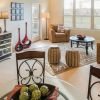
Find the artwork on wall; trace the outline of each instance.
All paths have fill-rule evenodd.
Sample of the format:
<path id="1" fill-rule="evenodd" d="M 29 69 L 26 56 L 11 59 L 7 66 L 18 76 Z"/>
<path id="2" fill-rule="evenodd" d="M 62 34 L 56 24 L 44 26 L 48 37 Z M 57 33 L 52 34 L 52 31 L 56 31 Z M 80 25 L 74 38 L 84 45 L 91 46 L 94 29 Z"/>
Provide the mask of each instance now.
<path id="1" fill-rule="evenodd" d="M 11 2 L 11 21 L 13 21 L 24 20 L 24 3 L 21 3 Z"/>

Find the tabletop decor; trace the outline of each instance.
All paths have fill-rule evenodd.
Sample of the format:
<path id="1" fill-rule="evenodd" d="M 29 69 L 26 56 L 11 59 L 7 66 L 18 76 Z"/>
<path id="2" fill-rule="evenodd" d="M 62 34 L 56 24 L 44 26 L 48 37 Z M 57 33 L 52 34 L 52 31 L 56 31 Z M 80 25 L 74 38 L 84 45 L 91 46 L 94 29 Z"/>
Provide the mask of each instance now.
<path id="1" fill-rule="evenodd" d="M 77 38 L 80 40 L 84 40 L 86 36 L 84 35 L 79 35 L 81 34 L 77 35 Z"/>
<path id="2" fill-rule="evenodd" d="M 25 35 L 22 41 L 21 42 L 20 35 L 20 28 L 18 28 L 18 41 L 16 45 L 15 46 L 15 50 L 18 52 L 22 50 L 30 47 L 31 45 L 31 40 L 28 38 L 27 33 L 27 22 L 25 22 Z"/>
<path id="3" fill-rule="evenodd" d="M 23 48 L 26 49 L 24 48 L 29 48 L 31 45 L 31 40 L 28 38 L 27 33 L 28 35 L 27 28 L 27 22 L 25 22 L 25 36 L 23 40 L 22 39 Z"/>
<path id="4" fill-rule="evenodd" d="M 13 21 L 24 20 L 24 3 L 21 3 L 11 2 L 11 21 Z"/>
<path id="5" fill-rule="evenodd" d="M 41 83 L 35 84 L 36 83 L 29 85 L 16 85 L 10 93 L 8 94 L 7 99 L 8 100 L 12 100 L 10 99 L 17 100 L 21 100 L 21 99 L 25 100 L 23 99 L 28 100 L 36 98 L 39 98 L 39 100 L 41 99 L 42 100 L 54 100 L 55 99 L 56 100 L 58 96 L 58 88 L 53 85 L 47 84 L 43 84 Z"/>

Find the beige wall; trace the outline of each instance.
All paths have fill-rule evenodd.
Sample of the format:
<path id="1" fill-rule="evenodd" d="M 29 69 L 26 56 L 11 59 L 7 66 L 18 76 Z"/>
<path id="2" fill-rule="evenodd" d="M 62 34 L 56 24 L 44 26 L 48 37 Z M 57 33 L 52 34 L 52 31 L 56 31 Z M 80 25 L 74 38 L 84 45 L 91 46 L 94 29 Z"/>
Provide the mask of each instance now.
<path id="1" fill-rule="evenodd" d="M 50 19 L 50 23 L 53 24 L 62 24 L 63 22 L 63 6 L 64 8 L 63 4 L 64 6 L 63 0 L 49 0 L 49 5 Z"/>
<path id="2" fill-rule="evenodd" d="M 19 26 L 21 29 L 21 39 L 23 39 L 25 32 L 25 23 L 27 20 L 28 24 L 28 35 L 31 40 L 31 8 L 32 0 L 0 0 L 0 10 L 7 10 L 9 13 L 9 18 L 10 18 L 10 7 L 11 1 L 15 2 L 19 2 L 24 3 L 24 20 L 18 21 L 10 21 L 10 19 L 8 19 L 7 20 L 7 31 L 12 33 L 13 37 L 12 39 L 13 43 L 12 41 L 13 47 L 14 47 L 18 39 L 18 31 L 17 33 Z M 0 25 L 2 28 L 2 30 L 4 30 L 3 25 L 3 20 L 0 20 Z"/>

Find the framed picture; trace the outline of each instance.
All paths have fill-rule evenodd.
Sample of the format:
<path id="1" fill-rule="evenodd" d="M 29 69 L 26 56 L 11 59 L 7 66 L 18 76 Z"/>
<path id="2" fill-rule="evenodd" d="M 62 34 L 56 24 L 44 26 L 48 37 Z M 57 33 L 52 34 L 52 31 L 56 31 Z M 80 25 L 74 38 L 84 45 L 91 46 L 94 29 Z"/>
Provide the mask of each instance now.
<path id="1" fill-rule="evenodd" d="M 16 3 L 12 2 L 11 3 L 11 8 L 15 8 L 16 7 Z"/>
<path id="2" fill-rule="evenodd" d="M 14 21 L 20 20 L 24 20 L 24 3 L 21 3 L 11 2 L 11 20 Z"/>
<path id="3" fill-rule="evenodd" d="M 20 17 L 21 20 L 24 20 L 24 16 L 22 14 Z"/>
<path id="4" fill-rule="evenodd" d="M 23 3 L 19 6 L 22 8 L 24 8 L 24 3 Z"/>
<path id="5" fill-rule="evenodd" d="M 12 15 L 11 18 L 12 21 L 15 21 L 16 20 L 16 16 L 14 15 Z"/>
<path id="6" fill-rule="evenodd" d="M 20 15 L 17 15 L 16 18 L 16 20 L 20 20 Z"/>
<path id="7" fill-rule="evenodd" d="M 11 9 L 11 14 L 16 14 L 16 10 L 15 9 Z"/>
<path id="8" fill-rule="evenodd" d="M 16 14 L 19 14 L 20 12 L 20 10 L 18 9 L 16 9 Z"/>
<path id="9" fill-rule="evenodd" d="M 24 14 L 24 9 L 21 9 L 20 12 L 20 14 Z"/>
<path id="10" fill-rule="evenodd" d="M 16 3 L 16 8 L 19 8 L 20 7 L 20 3 Z"/>

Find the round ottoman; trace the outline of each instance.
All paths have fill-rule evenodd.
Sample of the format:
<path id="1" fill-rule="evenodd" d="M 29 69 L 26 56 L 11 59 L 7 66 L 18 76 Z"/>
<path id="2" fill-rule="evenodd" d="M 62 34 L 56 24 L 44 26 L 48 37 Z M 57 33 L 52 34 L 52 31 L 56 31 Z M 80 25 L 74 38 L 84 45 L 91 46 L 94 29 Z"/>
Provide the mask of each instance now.
<path id="1" fill-rule="evenodd" d="M 61 55 L 60 50 L 60 48 L 58 47 L 50 47 L 48 50 L 48 60 L 49 64 L 59 64 L 60 62 Z"/>
<path id="2" fill-rule="evenodd" d="M 66 60 L 66 64 L 70 67 L 79 67 L 80 65 L 80 55 L 78 51 L 66 51 L 65 60 Z"/>

